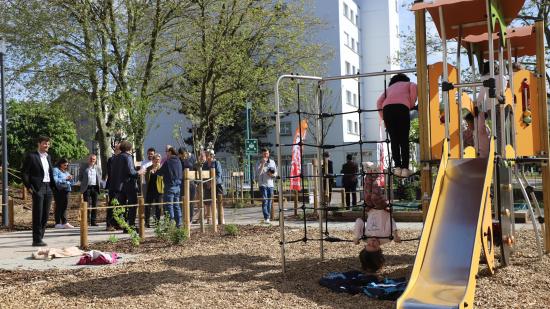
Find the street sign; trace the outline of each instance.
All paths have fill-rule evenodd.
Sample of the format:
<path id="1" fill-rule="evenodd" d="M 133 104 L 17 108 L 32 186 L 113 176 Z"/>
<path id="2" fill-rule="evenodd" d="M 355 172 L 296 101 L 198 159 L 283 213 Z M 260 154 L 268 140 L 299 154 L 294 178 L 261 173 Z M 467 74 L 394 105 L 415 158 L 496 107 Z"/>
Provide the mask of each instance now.
<path id="1" fill-rule="evenodd" d="M 256 139 L 246 139 L 245 142 L 245 153 L 248 154 L 257 154 L 258 152 L 258 140 Z"/>

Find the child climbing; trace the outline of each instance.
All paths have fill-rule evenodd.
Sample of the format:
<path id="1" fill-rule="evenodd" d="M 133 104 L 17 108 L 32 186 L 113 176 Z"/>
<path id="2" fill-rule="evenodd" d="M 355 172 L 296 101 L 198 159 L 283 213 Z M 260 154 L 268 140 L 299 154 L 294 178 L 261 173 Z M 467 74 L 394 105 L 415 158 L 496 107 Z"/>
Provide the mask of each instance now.
<path id="1" fill-rule="evenodd" d="M 478 114 L 478 110 L 476 106 L 474 109 L 475 119 L 473 113 L 469 113 L 463 118 L 466 122 L 466 127 L 463 133 L 463 142 L 464 148 L 471 146 L 475 148 L 474 129 L 474 119 L 476 120 L 476 124 L 478 132 L 477 138 L 479 157 L 487 157 L 489 152 L 490 130 L 485 121 L 487 114 L 485 113 Z"/>
<path id="2" fill-rule="evenodd" d="M 354 238 L 355 244 L 359 244 L 364 235 L 366 236 L 366 240 L 365 247 L 360 251 L 359 258 L 363 270 L 367 272 L 374 273 L 381 269 L 385 261 L 381 248 L 381 245 L 390 242 L 390 236 L 392 236 L 394 241 L 399 243 L 401 240 L 398 234 L 395 222 L 391 217 L 389 211 L 386 209 L 373 209 L 368 210 L 368 215 L 366 225 L 362 219 L 358 218 L 355 223 L 354 230 Z"/>
<path id="3" fill-rule="evenodd" d="M 409 142 L 410 120 L 409 111 L 415 108 L 415 103 L 417 99 L 417 87 L 415 83 L 410 82 L 410 79 L 404 74 L 400 73 L 393 76 L 390 80 L 389 86 L 379 97 L 377 103 L 377 107 L 383 120 L 390 137 L 391 143 L 392 158 L 395 164 L 394 175 L 400 177 L 408 177 L 412 174 L 409 169 Z"/>

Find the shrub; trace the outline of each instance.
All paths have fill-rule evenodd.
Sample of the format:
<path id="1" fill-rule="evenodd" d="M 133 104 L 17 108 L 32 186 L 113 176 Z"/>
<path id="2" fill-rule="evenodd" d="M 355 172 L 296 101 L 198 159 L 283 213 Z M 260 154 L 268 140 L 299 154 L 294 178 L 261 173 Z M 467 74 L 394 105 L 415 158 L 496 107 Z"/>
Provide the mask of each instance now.
<path id="1" fill-rule="evenodd" d="M 226 224 L 224 228 L 226 235 L 233 236 L 237 236 L 239 232 L 238 226 L 234 224 Z"/>
<path id="2" fill-rule="evenodd" d="M 187 229 L 183 228 L 177 228 L 175 222 L 169 219 L 169 215 L 165 213 L 165 216 L 159 220 L 156 224 L 154 232 L 157 237 L 162 240 L 167 241 L 169 240 L 173 245 L 178 245 L 184 242 L 187 238 Z"/>
<path id="3" fill-rule="evenodd" d="M 108 241 L 113 244 L 117 243 L 120 240 L 113 234 L 109 236 Z"/>
<path id="4" fill-rule="evenodd" d="M 139 235 L 135 229 L 128 224 L 124 218 L 124 214 L 127 210 L 123 207 L 115 207 L 113 210 L 113 217 L 120 227 L 128 232 L 132 245 L 135 247 L 139 246 L 141 238 L 140 239 Z M 120 205 L 117 199 L 113 199 L 111 202 L 111 206 L 116 206 Z"/>

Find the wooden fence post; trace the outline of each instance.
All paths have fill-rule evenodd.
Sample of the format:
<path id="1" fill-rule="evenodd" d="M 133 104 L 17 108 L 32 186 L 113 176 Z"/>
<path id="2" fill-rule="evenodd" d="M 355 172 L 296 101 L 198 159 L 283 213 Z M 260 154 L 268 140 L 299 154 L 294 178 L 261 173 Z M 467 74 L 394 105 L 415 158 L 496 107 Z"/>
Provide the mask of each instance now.
<path id="1" fill-rule="evenodd" d="M 318 177 L 314 177 L 313 193 L 314 195 L 314 211 L 315 215 L 319 214 L 318 210 L 319 208 L 319 179 Z M 318 163 L 317 159 L 313 159 L 313 175 L 319 175 L 318 170 Z"/>
<path id="2" fill-rule="evenodd" d="M 197 172 L 199 175 L 199 212 L 200 216 L 199 217 L 201 233 L 205 233 L 204 218 L 204 188 L 202 179 L 202 169 Z"/>
<path id="3" fill-rule="evenodd" d="M 139 230 L 139 236 L 142 240 L 144 238 L 145 234 L 145 208 L 143 195 L 138 198 L 138 210 Z"/>
<path id="4" fill-rule="evenodd" d="M 12 198 L 10 197 L 8 197 L 8 219 L 9 229 L 12 230 L 14 229 L 14 202 Z"/>
<path id="5" fill-rule="evenodd" d="M 212 228 L 214 232 L 217 232 L 217 205 L 216 200 L 217 202 L 216 173 L 215 168 L 211 168 L 210 171 L 210 196 L 211 194 L 210 212 L 211 218 Z"/>
<path id="6" fill-rule="evenodd" d="M 184 171 L 183 179 L 184 183 L 183 190 L 184 190 L 183 195 L 182 205 L 183 209 L 183 225 L 186 231 L 186 235 L 189 240 L 190 237 L 190 231 L 191 227 L 190 222 L 191 221 L 190 214 L 190 192 L 189 185 L 190 187 L 189 178 L 189 168 L 185 168 Z"/>
<path id="7" fill-rule="evenodd" d="M 83 250 L 88 248 L 88 224 L 87 220 L 88 216 L 87 215 L 88 207 L 87 202 L 83 202 L 81 203 L 80 214 L 81 219 L 80 222 L 80 246 Z"/>
<path id="8" fill-rule="evenodd" d="M 299 196 L 298 192 L 297 190 L 293 190 L 294 204 L 294 215 L 297 216 L 298 212 Z"/>
<path id="9" fill-rule="evenodd" d="M 27 200 L 28 196 L 28 192 L 27 188 L 23 186 L 22 189 L 22 200 L 25 201 Z"/>

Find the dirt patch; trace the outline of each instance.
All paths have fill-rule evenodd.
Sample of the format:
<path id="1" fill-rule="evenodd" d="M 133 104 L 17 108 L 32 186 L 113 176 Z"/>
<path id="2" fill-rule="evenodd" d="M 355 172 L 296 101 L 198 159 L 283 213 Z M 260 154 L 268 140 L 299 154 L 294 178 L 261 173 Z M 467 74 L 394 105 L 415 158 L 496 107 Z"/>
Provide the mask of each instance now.
<path id="1" fill-rule="evenodd" d="M 331 292 L 317 283 L 320 277 L 329 272 L 359 269 L 357 255 L 361 247 L 345 242 L 325 243 L 325 261 L 319 261 L 319 242 L 296 243 L 287 245 L 287 275 L 282 276 L 278 228 L 262 226 L 239 226 L 239 236 L 224 236 L 223 228 L 216 234 L 210 232 L 203 235 L 194 232 L 191 239 L 180 246 L 172 246 L 153 238 L 145 240 L 139 248 L 132 248 L 126 240 L 114 244 L 107 242 L 91 245 L 95 249 L 139 254 L 135 261 L 110 267 L 60 271 L 0 271 L 0 301 L 2 308 L 76 306 L 142 308 L 152 307 L 173 308 L 178 307 L 207 308 L 394 308 L 395 302 L 372 300 L 362 295 L 353 296 Z M 482 268 L 476 292 L 476 307 L 482 308 L 509 307 L 547 307 L 550 302 L 547 291 L 550 287 L 550 259 L 545 256 L 541 262 L 536 257 L 532 231 L 522 231 L 518 236 L 519 250 L 513 266 L 501 269 L 493 276 L 486 275 Z M 416 240 L 399 244 L 389 244 L 384 247 L 387 264 L 380 275 L 393 278 L 407 276 L 411 270 L 417 246 Z M 296 240 L 303 238 L 303 230 L 288 230 L 287 240 Z M 332 236 L 348 239 L 352 236 L 351 232 L 335 231 Z M 420 232 L 403 230 L 402 238 L 415 238 Z M 309 229 L 310 237 L 317 238 L 319 232 Z"/>

